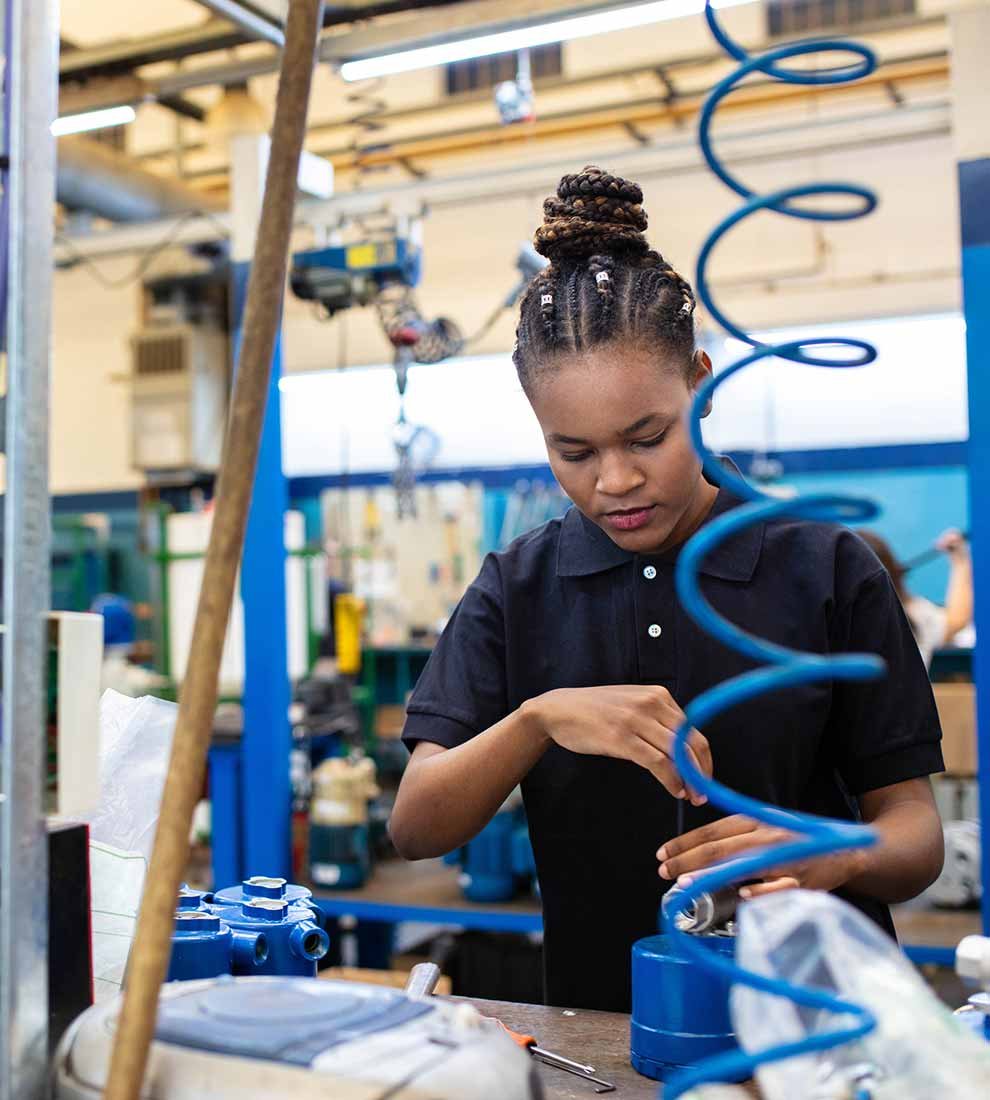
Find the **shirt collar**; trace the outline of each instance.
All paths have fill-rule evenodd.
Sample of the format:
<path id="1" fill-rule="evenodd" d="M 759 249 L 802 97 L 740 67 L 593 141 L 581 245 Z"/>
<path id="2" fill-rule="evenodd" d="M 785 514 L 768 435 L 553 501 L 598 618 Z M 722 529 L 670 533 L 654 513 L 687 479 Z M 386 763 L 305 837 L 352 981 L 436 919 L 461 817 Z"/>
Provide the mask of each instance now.
<path id="1" fill-rule="evenodd" d="M 622 549 L 599 527 L 587 518 L 575 507 L 571 507 L 562 519 L 558 548 L 557 575 L 561 577 L 586 576 L 605 571 L 637 559 L 637 555 Z M 754 574 L 762 547 L 763 523 L 745 528 L 712 549 L 700 567 L 703 574 L 731 581 L 748 582 Z M 740 500 L 724 488 L 720 488 L 706 523 L 739 504 Z M 660 555 L 639 555 L 643 559 L 671 565 L 676 561 L 679 547 Z M 740 473 L 730 459 L 721 457 L 722 464 L 735 473 Z"/>

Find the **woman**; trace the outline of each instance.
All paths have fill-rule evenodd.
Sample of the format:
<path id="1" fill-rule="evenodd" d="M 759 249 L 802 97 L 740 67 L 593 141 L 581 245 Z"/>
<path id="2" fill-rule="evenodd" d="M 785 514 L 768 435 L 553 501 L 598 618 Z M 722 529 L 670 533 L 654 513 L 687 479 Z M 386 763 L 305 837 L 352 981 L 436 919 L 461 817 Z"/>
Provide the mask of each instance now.
<path id="1" fill-rule="evenodd" d="M 942 533 L 935 546 L 947 555 L 949 560 L 949 574 L 944 607 L 909 592 L 904 582 L 906 572 L 886 540 L 872 531 L 860 531 L 861 535 L 877 556 L 889 574 L 903 606 L 926 667 L 930 666 L 934 650 L 952 642 L 961 631 L 971 625 L 973 612 L 972 567 L 966 538 L 955 529 Z"/>
<path id="2" fill-rule="evenodd" d="M 634 184 L 592 168 L 562 180 L 534 244 L 552 263 L 531 285 L 522 302 L 513 362 L 543 432 L 553 473 L 575 506 L 566 515 L 518 539 L 505 553 L 489 556 L 453 616 L 410 700 L 404 738 L 412 753 L 395 805 L 390 831 L 398 851 L 410 860 L 436 856 L 463 844 L 487 822 L 514 786 L 522 784 L 543 898 L 547 1003 L 629 1011 L 631 945 L 655 930 L 661 894 L 680 876 L 780 838 L 780 833 L 743 818 L 725 818 L 685 786 L 670 757 L 683 706 L 707 688 L 753 666 L 700 631 L 677 604 L 672 571 L 680 547 L 699 527 L 739 502 L 704 479 L 684 421 L 694 393 L 712 370 L 708 355 L 694 348 L 693 290 L 646 242 L 641 190 Z M 886 903 L 918 895 L 939 874 L 942 836 L 927 775 L 942 769 L 939 726 L 923 664 L 889 578 L 858 537 L 839 527 L 784 519 L 748 529 L 711 552 L 703 567 L 705 594 L 723 615 L 762 636 L 815 653 L 866 649 L 884 654 L 890 674 L 884 683 L 814 684 L 735 708 L 689 739 L 697 766 L 730 786 L 776 804 L 875 824 L 879 846 L 781 870 L 788 883 L 839 891 L 890 930 Z"/>

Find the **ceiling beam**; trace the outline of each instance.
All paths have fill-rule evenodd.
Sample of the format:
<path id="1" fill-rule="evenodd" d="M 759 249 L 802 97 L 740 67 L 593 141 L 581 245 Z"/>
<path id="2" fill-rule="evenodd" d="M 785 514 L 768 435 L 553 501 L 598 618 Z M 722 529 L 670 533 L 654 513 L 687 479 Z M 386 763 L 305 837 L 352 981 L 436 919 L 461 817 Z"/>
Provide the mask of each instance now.
<path id="1" fill-rule="evenodd" d="M 251 38 L 266 41 L 276 46 L 280 49 L 284 47 L 284 32 L 279 26 L 248 8 L 237 0 L 195 0 L 217 16 L 226 19 L 241 30 Z"/>
<path id="2" fill-rule="evenodd" d="M 125 73 L 114 77 L 97 77 L 87 80 L 67 80 L 60 83 L 58 102 L 60 116 L 127 104 L 136 105 L 153 97 L 146 82 L 134 74 Z M 157 103 L 183 117 L 200 122 L 205 120 L 206 112 L 197 104 L 180 95 L 157 97 Z M 75 43 L 61 36 L 60 49 L 61 54 L 69 54 L 80 50 Z"/>
<path id="3" fill-rule="evenodd" d="M 102 45 L 62 52 L 59 64 L 59 81 L 88 79 L 94 76 L 105 76 L 131 72 L 138 67 L 164 61 L 177 61 L 199 53 L 218 51 L 244 44 L 248 40 L 244 33 L 227 21 L 211 20 L 202 25 L 139 39 L 127 39 Z"/>

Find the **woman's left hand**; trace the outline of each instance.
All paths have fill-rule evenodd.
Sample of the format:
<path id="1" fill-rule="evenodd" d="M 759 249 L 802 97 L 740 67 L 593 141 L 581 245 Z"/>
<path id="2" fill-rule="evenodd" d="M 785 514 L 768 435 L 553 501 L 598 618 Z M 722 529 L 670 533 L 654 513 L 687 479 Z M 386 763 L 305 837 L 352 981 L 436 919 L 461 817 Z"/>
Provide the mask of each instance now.
<path id="1" fill-rule="evenodd" d="M 733 815 L 673 838 L 664 844 L 657 853 L 660 877 L 688 885 L 697 872 L 738 859 L 756 849 L 766 849 L 794 839 L 796 835 L 787 830 L 765 825 L 742 815 Z M 790 888 L 802 888 L 829 891 L 841 886 L 862 871 L 862 853 L 858 851 L 836 853 L 774 868 L 774 876 L 758 883 L 741 887 L 740 896 L 746 898 Z"/>

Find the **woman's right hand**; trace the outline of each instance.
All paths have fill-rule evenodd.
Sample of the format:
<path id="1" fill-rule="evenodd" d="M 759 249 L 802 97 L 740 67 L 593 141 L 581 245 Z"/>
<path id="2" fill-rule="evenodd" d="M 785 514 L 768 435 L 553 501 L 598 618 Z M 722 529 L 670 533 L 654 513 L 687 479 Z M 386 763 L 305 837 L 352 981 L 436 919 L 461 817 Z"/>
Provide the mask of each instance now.
<path id="1" fill-rule="evenodd" d="M 649 685 L 616 685 L 599 687 L 556 689 L 528 701 L 522 708 L 545 736 L 562 747 L 579 754 L 604 756 L 628 760 L 646 768 L 675 798 L 688 798 L 697 806 L 707 800 L 686 787 L 673 762 L 673 749 L 676 731 L 684 721 L 684 713 L 664 687 Z M 714 772 L 708 741 L 696 730 L 691 730 L 688 741 L 689 751 L 696 768 L 708 777 Z"/>
<path id="2" fill-rule="evenodd" d="M 957 529 L 948 529 L 940 535 L 935 544 L 936 548 L 952 558 L 963 558 L 968 556 L 968 545 L 966 537 Z"/>

